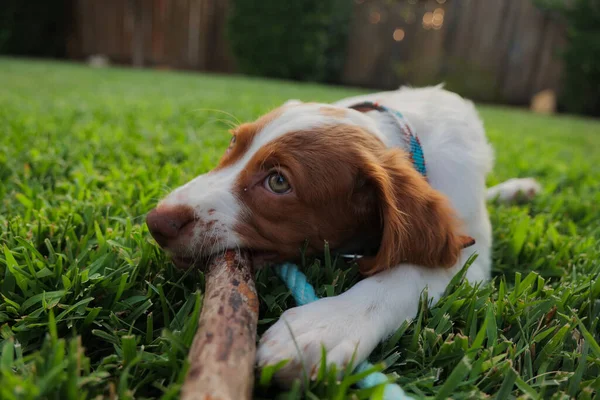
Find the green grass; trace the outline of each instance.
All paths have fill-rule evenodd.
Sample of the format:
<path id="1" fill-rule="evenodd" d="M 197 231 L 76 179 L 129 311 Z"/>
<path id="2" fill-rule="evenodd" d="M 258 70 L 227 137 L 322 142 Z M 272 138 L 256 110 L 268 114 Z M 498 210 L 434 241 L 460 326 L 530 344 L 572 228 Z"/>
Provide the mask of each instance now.
<path id="1" fill-rule="evenodd" d="M 255 79 L 119 69 L 93 70 L 82 66 L 0 59 L 0 334 L 0 399 L 75 399 L 117 395 L 121 398 L 176 398 L 185 372 L 185 362 L 202 302 L 203 277 L 199 272 L 177 272 L 150 238 L 143 216 L 171 189 L 214 166 L 228 142 L 228 116 L 205 109 L 226 110 L 242 121 L 251 120 L 289 98 L 329 101 L 360 92 L 355 90 Z M 532 204 L 515 207 L 489 205 L 494 227 L 494 281 L 476 288 L 464 283 L 451 286 L 447 296 L 432 308 L 424 299 L 417 317 L 375 351 L 370 361 L 389 361 L 387 369 L 408 392 L 418 397 L 452 398 L 592 398 L 600 389 L 600 167 L 600 122 L 569 117 L 543 117 L 512 109 L 480 107 L 491 140 L 497 149 L 497 165 L 488 182 L 494 184 L 511 177 L 534 176 L 540 180 L 545 190 Z M 265 375 L 256 390 L 256 398 L 367 398 L 378 390 L 359 390 L 350 385 L 353 376 L 338 384 L 324 373 L 319 382 L 280 393 Z M 267 270 L 257 276 L 261 303 L 261 333 L 285 309 L 294 305 L 281 283 Z M 339 263 L 311 261 L 305 270 L 322 295 L 338 294 L 357 280 L 356 271 L 339 268 Z"/>

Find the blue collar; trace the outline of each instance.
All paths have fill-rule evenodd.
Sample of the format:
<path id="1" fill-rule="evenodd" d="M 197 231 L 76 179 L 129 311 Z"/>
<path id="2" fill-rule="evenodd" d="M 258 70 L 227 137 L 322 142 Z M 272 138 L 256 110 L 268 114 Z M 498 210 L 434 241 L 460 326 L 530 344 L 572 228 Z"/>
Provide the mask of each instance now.
<path id="1" fill-rule="evenodd" d="M 405 117 L 398 111 L 381 105 L 377 103 L 367 101 L 348 107 L 358 111 L 363 112 L 374 110 L 390 114 L 397 124 L 405 142 L 412 163 L 414 167 L 423 177 L 427 178 L 427 173 L 426 164 L 422 147 L 418 138 L 413 132 Z"/>

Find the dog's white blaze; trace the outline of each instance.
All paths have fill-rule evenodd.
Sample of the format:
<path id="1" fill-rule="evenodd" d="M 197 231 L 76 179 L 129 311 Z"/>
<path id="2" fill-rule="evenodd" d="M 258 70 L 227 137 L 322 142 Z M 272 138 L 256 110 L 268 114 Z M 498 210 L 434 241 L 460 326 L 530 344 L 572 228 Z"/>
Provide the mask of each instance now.
<path id="1" fill-rule="evenodd" d="M 351 109 L 343 109 L 344 115 L 339 117 L 324 114 L 319 111 L 324 107 L 332 108 L 333 106 L 325 104 L 304 104 L 302 103 L 298 105 L 285 106 L 282 114 L 278 117 L 266 125 L 255 137 L 249 148 L 242 158 L 236 163 L 239 171 L 243 170 L 258 151 L 267 144 L 274 141 L 288 133 L 301 131 L 308 132 L 315 130 L 314 134 L 318 134 L 317 128 L 327 126 L 333 126 L 341 124 L 359 126 L 364 128 L 385 142 L 385 138 L 379 131 L 375 121 L 362 113 Z"/>

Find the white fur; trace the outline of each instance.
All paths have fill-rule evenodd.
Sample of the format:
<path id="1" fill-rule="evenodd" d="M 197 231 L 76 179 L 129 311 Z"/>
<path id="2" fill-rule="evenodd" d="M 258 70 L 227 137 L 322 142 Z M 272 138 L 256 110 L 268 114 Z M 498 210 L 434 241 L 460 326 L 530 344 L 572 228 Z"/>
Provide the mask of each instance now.
<path id="1" fill-rule="evenodd" d="M 321 345 L 327 350 L 328 362 L 342 366 L 348 363 L 356 350 L 355 364 L 366 359 L 378 343 L 389 336 L 406 320 L 415 317 L 420 296 L 426 287 L 429 297 L 435 303 L 443 293 L 447 285 L 471 254 L 477 253 L 478 257 L 468 271 L 467 278 L 470 282 L 485 281 L 490 277 L 492 235 L 486 204 L 485 179 L 493 164 L 493 151 L 486 138 L 483 126 L 472 103 L 437 86 L 419 89 L 403 88 L 399 90 L 345 99 L 335 104 L 342 108 L 364 101 L 374 101 L 401 112 L 412 125 L 421 142 L 425 156 L 430 184 L 448 197 L 463 223 L 466 232 L 476 240 L 476 245 L 463 250 L 460 261 L 450 269 L 432 269 L 410 264 L 403 264 L 363 280 L 343 294 L 289 310 L 267 331 L 261 340 L 257 355 L 258 365 L 274 364 L 284 359 L 293 360 L 278 375 L 283 382 L 313 374 L 321 359 Z M 402 141 L 396 127 L 386 115 L 376 111 L 367 113 L 377 124 L 376 134 L 389 146 L 401 146 Z M 531 179 L 515 181 L 491 189 L 492 194 L 506 200 L 512 199 L 519 190 L 533 194 L 540 190 L 539 185 Z"/>

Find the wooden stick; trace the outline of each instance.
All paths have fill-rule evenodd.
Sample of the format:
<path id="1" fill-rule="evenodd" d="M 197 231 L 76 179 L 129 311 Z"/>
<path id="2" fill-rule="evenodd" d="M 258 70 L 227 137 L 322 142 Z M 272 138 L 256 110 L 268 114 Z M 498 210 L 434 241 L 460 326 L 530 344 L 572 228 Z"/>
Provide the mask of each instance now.
<path id="1" fill-rule="evenodd" d="M 247 253 L 230 250 L 222 257 L 215 258 L 208 266 L 205 273 L 206 287 L 203 305 L 196 334 L 189 355 L 190 367 L 182 389 L 182 400 L 242 400 L 251 398 L 254 380 L 253 376 L 256 348 L 256 332 L 258 317 L 258 301 L 251 262 Z"/>

